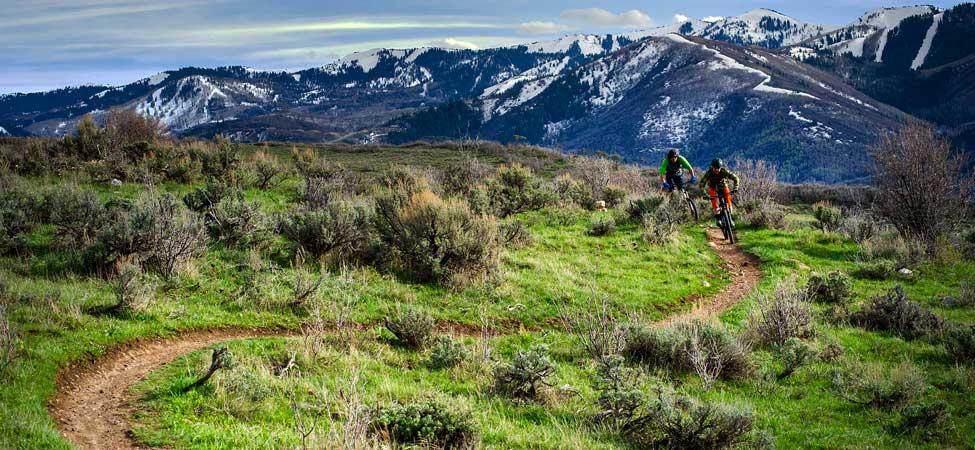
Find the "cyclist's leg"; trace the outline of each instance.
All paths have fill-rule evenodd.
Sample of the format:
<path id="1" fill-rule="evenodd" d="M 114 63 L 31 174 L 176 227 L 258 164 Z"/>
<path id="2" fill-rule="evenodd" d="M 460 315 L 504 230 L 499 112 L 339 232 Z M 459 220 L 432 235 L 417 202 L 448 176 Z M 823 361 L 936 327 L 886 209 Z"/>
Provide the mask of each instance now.
<path id="1" fill-rule="evenodd" d="M 707 191 L 710 198 L 711 203 L 714 215 L 717 216 L 719 212 L 718 198 L 716 190 L 712 187 L 708 187 Z"/>
<path id="2" fill-rule="evenodd" d="M 726 202 L 727 206 L 728 204 L 729 211 L 734 212 L 731 193 L 730 186 L 729 188 L 726 184 L 723 188 L 723 192 Z"/>
<path id="3" fill-rule="evenodd" d="M 682 175 L 675 175 L 667 178 L 668 180 L 676 190 L 683 191 L 684 189 L 684 183 Z"/>

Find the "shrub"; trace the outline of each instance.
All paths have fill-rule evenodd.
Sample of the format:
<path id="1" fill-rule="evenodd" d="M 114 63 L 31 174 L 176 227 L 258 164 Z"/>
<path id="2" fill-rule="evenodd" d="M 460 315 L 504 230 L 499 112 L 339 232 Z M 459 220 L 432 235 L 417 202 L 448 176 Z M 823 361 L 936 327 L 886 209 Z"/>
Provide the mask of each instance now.
<path id="1" fill-rule="evenodd" d="M 788 224 L 786 217 L 784 208 L 780 205 L 771 201 L 764 201 L 750 205 L 746 210 L 744 216 L 744 221 L 754 227 L 774 229 L 785 229 Z"/>
<path id="2" fill-rule="evenodd" d="M 822 230 L 828 232 L 836 231 L 839 227 L 842 219 L 842 214 L 839 208 L 837 208 L 826 202 L 819 202 L 813 206 L 813 214 Z"/>
<path id="3" fill-rule="evenodd" d="M 591 222 L 588 234 L 592 236 L 606 236 L 615 232 L 616 228 L 615 220 L 611 217 L 594 217 Z"/>
<path id="4" fill-rule="evenodd" d="M 537 345 L 526 351 L 518 351 L 510 362 L 502 362 L 497 364 L 492 371 L 495 392 L 515 399 L 536 400 L 540 398 L 541 389 L 546 386 L 551 386 L 549 379 L 555 370 L 555 366 L 549 358 L 547 346 Z"/>
<path id="5" fill-rule="evenodd" d="M 606 203 L 609 208 L 614 208 L 621 204 L 628 194 L 627 191 L 617 186 L 608 186 L 603 191 L 603 196 L 602 198 Z"/>
<path id="6" fill-rule="evenodd" d="M 119 275 L 114 286 L 114 291 L 116 303 L 110 307 L 110 312 L 127 313 L 133 311 L 139 308 L 144 292 L 144 288 L 142 282 L 142 273 L 140 267 L 133 265 L 126 265 L 119 271 Z"/>
<path id="7" fill-rule="evenodd" d="M 245 201 L 241 192 L 237 192 L 223 199 L 216 205 L 208 209 L 205 215 L 205 221 L 210 235 L 213 239 L 231 244 L 248 244 L 257 242 L 266 230 L 267 219 L 256 202 Z"/>
<path id="8" fill-rule="evenodd" d="M 791 339 L 796 338 L 808 339 L 816 336 L 815 325 L 812 312 L 806 302 L 805 294 L 791 286 L 779 285 L 771 296 L 767 295 L 759 297 L 756 307 L 750 311 L 747 325 L 748 333 L 752 340 L 761 345 L 782 346 Z"/>
<path id="9" fill-rule="evenodd" d="M 923 440 L 930 440 L 944 434 L 950 427 L 950 416 L 947 403 L 942 400 L 931 402 L 921 402 L 913 403 L 905 407 L 901 412 L 901 419 L 897 426 L 897 431 L 904 434 L 912 434 L 920 436 Z"/>
<path id="10" fill-rule="evenodd" d="M 225 180 L 212 178 L 207 181 L 205 186 L 197 189 L 184 195 L 182 201 L 190 210 L 201 213 L 209 210 L 219 203 L 227 196 L 235 192 L 235 188 Z"/>
<path id="11" fill-rule="evenodd" d="M 473 188 L 481 183 L 491 172 L 491 167 L 472 156 L 466 156 L 462 161 L 450 164 L 441 172 L 439 180 L 444 192 L 449 195 L 467 196 Z"/>
<path id="12" fill-rule="evenodd" d="M 476 435 L 474 420 L 469 413 L 458 412 L 440 403 L 431 401 L 399 405 L 393 405 L 377 410 L 371 425 L 374 431 L 387 437 L 393 442 L 400 445 L 417 444 L 429 445 L 435 448 L 466 448 L 472 445 Z"/>
<path id="13" fill-rule="evenodd" d="M 511 221 L 501 224 L 499 230 L 502 242 L 507 245 L 520 246 L 529 245 L 532 241 L 532 237 L 528 229 L 522 221 L 518 220 Z"/>
<path id="14" fill-rule="evenodd" d="M 806 294 L 810 300 L 821 303 L 838 304 L 844 304 L 852 297 L 852 282 L 848 276 L 843 273 L 838 271 L 834 271 L 824 276 L 816 273 L 811 274 L 806 286 Z"/>
<path id="15" fill-rule="evenodd" d="M 280 183 L 287 175 L 287 171 L 286 166 L 282 163 L 278 157 L 273 154 L 263 151 L 258 151 L 253 156 L 250 162 L 253 171 L 256 178 L 256 186 L 261 189 L 268 189 Z"/>
<path id="16" fill-rule="evenodd" d="M 577 312 L 567 307 L 560 308 L 560 318 L 567 331 L 578 336 L 584 349 L 591 357 L 597 361 L 610 356 L 619 354 L 624 349 L 627 331 L 623 325 L 614 314 L 612 304 L 608 298 L 600 297 L 591 301 L 593 309 Z"/>
<path id="17" fill-rule="evenodd" d="M 6 288 L 0 279 L 0 374 L 6 373 L 6 369 L 11 366 L 20 355 L 21 341 L 14 324 L 9 317 L 9 307 L 8 300 L 4 297 L 7 295 Z"/>
<path id="18" fill-rule="evenodd" d="M 432 347 L 428 362 L 429 366 L 436 369 L 450 368 L 458 365 L 471 357 L 470 352 L 465 348 L 463 344 L 452 339 L 446 336 L 439 336 L 435 341 Z"/>
<path id="19" fill-rule="evenodd" d="M 42 208 L 47 217 L 47 221 L 56 227 L 59 233 L 71 243 L 84 245 L 89 242 L 108 219 L 106 207 L 95 192 L 88 190 L 84 190 L 75 185 L 61 185 L 48 189 L 43 196 Z"/>
<path id="20" fill-rule="evenodd" d="M 881 280 L 886 279 L 892 275 L 896 270 L 894 261 L 883 259 L 860 262 L 854 272 L 854 276 L 864 279 Z"/>
<path id="21" fill-rule="evenodd" d="M 119 148 L 125 145 L 140 142 L 153 143 L 160 139 L 165 131 L 165 127 L 157 118 L 140 114 L 134 110 L 122 108 L 115 108 L 108 111 L 105 115 L 104 131 L 111 147 Z"/>
<path id="22" fill-rule="evenodd" d="M 915 238 L 926 244 L 928 250 L 933 250 L 936 242 L 948 235 L 968 213 L 967 202 L 971 195 L 973 179 L 970 172 L 964 171 L 964 155 L 960 152 L 953 152 L 947 138 L 939 136 L 934 128 L 919 121 L 913 121 L 895 133 L 885 135 L 871 151 L 875 164 L 875 173 L 873 179 L 877 188 L 876 207 L 880 215 L 892 223 L 903 236 L 910 238 Z M 917 176 L 918 167 L 924 167 L 924 176 Z"/>
<path id="23" fill-rule="evenodd" d="M 663 448 L 703 450 L 728 448 L 742 444 L 753 427 L 754 415 L 750 410 L 717 403 L 702 402 L 688 396 L 660 391 L 647 407 L 645 415 L 634 421 L 624 431 L 624 435 L 631 444 L 639 448 Z"/>
<path id="24" fill-rule="evenodd" d="M 236 176 L 236 172 L 239 168 L 242 162 L 240 149 L 238 145 L 221 136 L 217 136 L 214 141 L 214 144 L 194 149 L 194 156 L 201 162 L 202 168 L 202 172 L 207 176 L 215 179 L 224 180 L 233 180 Z"/>
<path id="25" fill-rule="evenodd" d="M 21 246 L 24 235 L 34 230 L 38 224 L 36 214 L 40 200 L 30 187 L 19 178 L 9 177 L 0 177 L 0 254 L 5 254 L 17 249 Z"/>
<path id="26" fill-rule="evenodd" d="M 371 211 L 363 205 L 342 201 L 335 201 L 318 210 L 295 211 L 286 216 L 278 226 L 282 234 L 307 252 L 317 257 L 334 253 L 340 255 L 354 255 L 363 250 L 369 241 L 371 226 Z"/>
<path id="27" fill-rule="evenodd" d="M 781 347 L 781 355 L 784 365 L 783 370 L 776 375 L 777 380 L 782 380 L 790 376 L 801 367 L 815 360 L 817 356 L 816 352 L 812 345 L 794 337 L 787 340 Z"/>
<path id="28" fill-rule="evenodd" d="M 575 205 L 587 209 L 593 209 L 595 205 L 595 199 L 592 194 L 591 190 L 569 174 L 561 174 L 554 179 L 553 184 L 553 189 L 561 205 L 566 206 Z"/>
<path id="29" fill-rule="evenodd" d="M 147 193 L 130 209 L 117 212 L 117 216 L 99 234 L 95 243 L 86 249 L 86 260 L 98 268 L 134 257 L 145 266 L 159 273 L 168 279 L 190 259 L 203 250 L 206 242 L 206 230 L 199 218 L 191 212 L 182 208 L 173 196 L 169 194 L 160 195 L 153 193 Z"/>
<path id="30" fill-rule="evenodd" d="M 627 212 L 631 220 L 639 223 L 643 221 L 646 216 L 651 215 L 656 212 L 659 207 L 663 204 L 666 199 L 665 195 L 653 194 L 644 198 L 631 201 L 627 208 Z"/>
<path id="31" fill-rule="evenodd" d="M 638 381 L 639 371 L 624 366 L 622 357 L 617 355 L 603 357 L 597 360 L 595 386 L 598 393 L 597 401 L 599 410 L 595 417 L 597 421 L 616 430 L 620 430 L 630 427 L 634 420 L 638 420 L 648 400 L 647 394 L 639 388 Z"/>
<path id="32" fill-rule="evenodd" d="M 529 168 L 515 164 L 513 165 L 499 167 L 496 177 L 488 185 L 488 195 L 492 211 L 500 217 L 504 218 L 521 212 L 539 209 L 551 203 L 551 199 L 543 191 Z"/>
<path id="33" fill-rule="evenodd" d="M 432 336 L 435 326 L 435 322 L 432 316 L 425 312 L 415 309 L 398 307 L 395 316 L 385 318 L 384 323 L 387 330 L 394 335 L 397 343 L 404 347 L 416 349 L 424 347 Z"/>
<path id="34" fill-rule="evenodd" d="M 975 325 L 959 325 L 949 330 L 945 337 L 945 346 L 948 354 L 960 363 L 971 363 L 975 362 Z"/>
<path id="35" fill-rule="evenodd" d="M 695 321 L 676 324 L 664 329 L 655 329 L 644 326 L 631 327 L 627 337 L 623 355 L 653 367 L 660 367 L 679 372 L 694 372 L 709 387 L 718 379 L 733 379 L 747 377 L 752 371 L 748 345 L 721 325 Z"/>
<path id="36" fill-rule="evenodd" d="M 893 368 L 877 363 L 864 365 L 856 362 L 849 362 L 834 372 L 832 385 L 835 393 L 842 398 L 854 403 L 870 407 L 899 409 L 919 398 L 924 392 L 926 388 L 926 383 L 922 372 L 909 361 L 905 361 Z"/>
<path id="37" fill-rule="evenodd" d="M 497 222 L 492 218 L 474 215 L 465 203 L 455 200 L 442 200 L 428 190 L 411 196 L 404 204 L 400 202 L 396 194 L 390 194 L 380 197 L 376 204 L 376 227 L 380 238 L 403 268 L 422 281 L 437 281 L 443 283 L 457 283 L 486 277 L 498 267 L 501 246 Z"/>
<path id="38" fill-rule="evenodd" d="M 753 160 L 736 158 L 732 164 L 736 173 L 740 176 L 742 181 L 738 188 L 737 199 L 740 204 L 772 204 L 772 199 L 777 182 L 777 167 L 772 163 L 762 160 Z"/>
<path id="39" fill-rule="evenodd" d="M 963 281 L 960 285 L 957 297 L 945 297 L 943 300 L 943 305 L 951 307 L 975 307 L 975 280 Z"/>
<path id="40" fill-rule="evenodd" d="M 840 230 L 856 243 L 861 244 L 871 239 L 875 236 L 879 235 L 880 231 L 880 227 L 876 218 L 868 214 L 862 213 L 853 213 L 843 217 L 840 227 Z"/>
<path id="41" fill-rule="evenodd" d="M 876 330 L 890 332 L 907 339 L 913 339 L 939 333 L 944 329 L 944 322 L 933 312 L 917 303 L 908 299 L 902 287 L 898 285 L 885 295 L 875 297 L 860 310 L 854 313 L 851 317 L 852 321 L 869 330 Z"/>

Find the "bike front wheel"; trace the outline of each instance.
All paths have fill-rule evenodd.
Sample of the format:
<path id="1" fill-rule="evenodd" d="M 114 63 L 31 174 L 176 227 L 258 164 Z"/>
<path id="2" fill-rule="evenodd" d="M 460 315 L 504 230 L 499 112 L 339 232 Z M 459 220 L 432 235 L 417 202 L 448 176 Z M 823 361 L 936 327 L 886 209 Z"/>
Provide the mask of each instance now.
<path id="1" fill-rule="evenodd" d="M 737 241 L 734 231 L 734 227 L 731 216 L 730 212 L 726 209 L 722 213 L 722 223 L 723 233 L 728 241 L 732 244 L 736 243 Z"/>
<path id="2" fill-rule="evenodd" d="M 689 194 L 684 193 L 684 199 L 688 206 L 691 216 L 695 223 L 700 222 L 700 217 L 698 209 L 696 204 Z"/>

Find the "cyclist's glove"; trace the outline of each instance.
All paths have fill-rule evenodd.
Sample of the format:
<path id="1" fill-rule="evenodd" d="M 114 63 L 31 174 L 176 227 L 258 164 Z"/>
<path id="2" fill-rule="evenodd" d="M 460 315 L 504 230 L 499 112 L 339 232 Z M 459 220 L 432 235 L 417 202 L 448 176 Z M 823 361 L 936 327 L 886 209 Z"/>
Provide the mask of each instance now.
<path id="1" fill-rule="evenodd" d="M 696 176 L 692 176 L 690 179 L 690 183 L 693 184 L 697 182 L 697 178 Z"/>
<path id="2" fill-rule="evenodd" d="M 668 182 L 664 182 L 662 185 L 662 189 L 668 191 L 670 191 L 672 188 L 670 183 Z"/>

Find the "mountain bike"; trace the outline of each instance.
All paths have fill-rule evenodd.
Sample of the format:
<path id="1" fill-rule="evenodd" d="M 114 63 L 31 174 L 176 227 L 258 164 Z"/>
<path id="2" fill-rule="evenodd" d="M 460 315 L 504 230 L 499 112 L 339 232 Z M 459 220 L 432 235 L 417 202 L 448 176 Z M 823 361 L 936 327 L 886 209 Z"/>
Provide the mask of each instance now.
<path id="1" fill-rule="evenodd" d="M 725 239 L 729 241 L 729 243 L 733 244 L 737 243 L 737 238 L 735 232 L 735 227 L 730 206 L 727 203 L 725 196 L 720 192 L 716 195 L 719 205 L 719 209 L 717 221 L 718 226 L 721 230 Z M 709 200 L 714 199 L 709 194 L 704 197 Z M 735 190 L 731 191 L 731 194 L 735 194 L 739 191 Z"/>
<path id="2" fill-rule="evenodd" d="M 665 182 L 664 189 L 673 195 L 675 190 L 681 196 L 681 200 L 685 203 L 695 223 L 699 221 L 700 219 L 698 208 L 690 194 L 684 188 L 674 185 Z M 692 177 L 692 183 L 695 181 Z"/>

